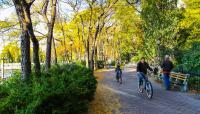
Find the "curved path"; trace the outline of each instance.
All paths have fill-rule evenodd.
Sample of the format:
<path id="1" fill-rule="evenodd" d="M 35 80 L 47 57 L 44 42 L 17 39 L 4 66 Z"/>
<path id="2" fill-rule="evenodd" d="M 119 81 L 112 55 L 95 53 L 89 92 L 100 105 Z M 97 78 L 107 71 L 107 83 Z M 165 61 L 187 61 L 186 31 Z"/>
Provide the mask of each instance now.
<path id="1" fill-rule="evenodd" d="M 137 80 L 136 75 L 135 68 L 131 67 L 126 67 L 124 71 L 123 72 L 123 84 L 121 85 L 115 81 L 115 74 L 114 70 L 105 71 L 101 72 L 104 76 L 104 78 L 103 83 L 108 86 L 107 87 L 118 95 L 120 99 L 121 107 L 121 112 L 124 114 L 200 114 L 200 99 L 193 94 L 186 93 L 182 93 L 177 91 L 165 91 L 161 85 L 154 82 L 151 79 L 151 82 L 153 82 L 154 94 L 153 99 L 151 100 L 146 99 L 145 95 L 137 92 Z"/>

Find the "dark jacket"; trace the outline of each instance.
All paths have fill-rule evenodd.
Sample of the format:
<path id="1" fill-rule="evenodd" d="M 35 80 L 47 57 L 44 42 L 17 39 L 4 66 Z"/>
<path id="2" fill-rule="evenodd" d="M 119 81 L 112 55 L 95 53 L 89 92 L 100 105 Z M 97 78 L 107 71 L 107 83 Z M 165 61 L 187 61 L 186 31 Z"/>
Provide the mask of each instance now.
<path id="1" fill-rule="evenodd" d="M 120 68 L 120 64 L 119 66 L 118 64 L 115 70 L 115 72 L 121 71 L 120 72 L 123 70 Z"/>
<path id="2" fill-rule="evenodd" d="M 122 71 L 119 65 L 118 64 L 115 70 L 116 74 L 116 76 L 121 76 L 122 75 Z"/>
<path id="3" fill-rule="evenodd" d="M 143 62 L 145 63 L 139 62 L 137 65 L 137 72 L 144 72 L 142 73 L 147 74 L 147 69 L 150 69 L 148 70 L 153 71 L 153 69 L 147 64 L 149 63 Z"/>
<path id="4" fill-rule="evenodd" d="M 170 73 L 173 68 L 173 63 L 171 61 L 167 60 L 166 60 L 162 62 L 161 67 L 163 71 L 163 73 Z"/>

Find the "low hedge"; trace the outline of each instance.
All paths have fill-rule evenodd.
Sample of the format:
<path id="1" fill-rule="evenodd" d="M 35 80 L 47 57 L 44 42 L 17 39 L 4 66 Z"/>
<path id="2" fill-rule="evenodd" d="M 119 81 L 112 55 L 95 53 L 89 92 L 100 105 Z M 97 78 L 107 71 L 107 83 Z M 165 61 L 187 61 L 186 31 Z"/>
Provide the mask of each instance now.
<path id="1" fill-rule="evenodd" d="M 97 62 L 96 60 L 97 68 L 100 69 L 104 68 L 104 65 L 105 61 L 99 60 Z"/>
<path id="2" fill-rule="evenodd" d="M 200 91 L 200 76 L 191 76 L 188 81 L 188 85 L 190 90 L 193 90 Z"/>
<path id="3" fill-rule="evenodd" d="M 82 114 L 87 113 L 88 106 L 89 102 L 93 98 L 96 88 L 96 80 L 89 69 L 76 65 L 63 65 L 61 66 L 53 66 L 47 74 L 43 70 L 40 78 L 34 78 L 37 76 L 32 75 L 32 80 L 28 83 L 21 80 L 20 73 L 15 73 L 12 77 L 5 81 L 0 83 L 0 114 Z"/>
<path id="4" fill-rule="evenodd" d="M 86 61 L 80 60 L 75 62 L 75 63 L 79 65 L 86 66 Z"/>
<path id="5" fill-rule="evenodd" d="M 116 64 L 116 62 L 115 61 L 111 61 L 111 66 L 115 66 Z"/>

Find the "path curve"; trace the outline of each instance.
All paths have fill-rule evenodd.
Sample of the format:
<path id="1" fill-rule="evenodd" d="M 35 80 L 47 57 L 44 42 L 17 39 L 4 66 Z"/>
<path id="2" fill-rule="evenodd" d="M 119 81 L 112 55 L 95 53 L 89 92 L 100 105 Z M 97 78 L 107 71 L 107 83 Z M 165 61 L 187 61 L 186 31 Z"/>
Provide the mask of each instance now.
<path id="1" fill-rule="evenodd" d="M 150 100 L 146 99 L 145 95 L 137 92 L 137 82 L 135 68 L 131 67 L 126 67 L 124 71 L 123 72 L 123 84 L 121 85 L 115 81 L 115 74 L 114 70 L 100 72 L 104 75 L 104 79 L 103 82 L 108 88 L 119 96 L 121 105 L 121 112 L 124 114 L 200 114 L 200 101 L 199 99 L 195 99 L 194 95 L 188 93 L 184 93 L 176 91 L 165 91 L 161 85 L 156 83 L 152 81 L 153 86 L 154 90 L 154 95 L 152 100 Z"/>

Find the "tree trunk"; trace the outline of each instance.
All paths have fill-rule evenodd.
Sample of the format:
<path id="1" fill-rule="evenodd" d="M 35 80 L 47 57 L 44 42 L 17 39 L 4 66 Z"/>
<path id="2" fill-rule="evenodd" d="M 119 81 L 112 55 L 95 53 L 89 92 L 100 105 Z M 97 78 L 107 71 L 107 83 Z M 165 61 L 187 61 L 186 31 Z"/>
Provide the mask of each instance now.
<path id="1" fill-rule="evenodd" d="M 28 32 L 27 30 L 22 29 L 22 33 L 20 34 L 22 34 L 20 38 L 21 42 L 21 69 L 22 79 L 24 80 L 28 80 L 30 79 L 31 69 L 30 53 L 30 41 L 29 37 Z"/>
<path id="2" fill-rule="evenodd" d="M 57 64 L 57 55 L 55 42 L 55 38 L 53 36 L 53 41 L 54 53 L 54 64 Z"/>
<path id="3" fill-rule="evenodd" d="M 51 65 L 51 46 L 52 42 L 53 32 L 51 25 L 52 24 L 48 24 L 48 34 L 47 41 L 46 54 L 46 71 L 48 71 Z"/>
<path id="4" fill-rule="evenodd" d="M 89 39 L 87 39 L 87 49 L 86 50 L 87 54 L 86 67 L 89 68 L 90 68 L 90 46 Z"/>
<path id="5" fill-rule="evenodd" d="M 84 45 L 85 51 L 85 55 L 86 67 L 89 68 L 90 64 L 89 62 L 90 58 L 89 60 L 90 56 L 89 58 L 90 53 L 89 50 L 89 46 L 86 45 L 90 45 L 89 44 L 88 40 L 87 43 L 86 41 Z"/>
<path id="6" fill-rule="evenodd" d="M 65 63 L 67 61 L 69 61 L 69 57 L 66 56 L 68 56 L 67 53 L 66 42 L 66 38 L 64 28 L 61 20 L 61 27 L 62 33 L 64 40 L 64 59 Z"/>
<path id="7" fill-rule="evenodd" d="M 90 68 L 93 72 L 94 69 L 94 63 L 95 51 L 97 42 L 97 38 L 100 31 L 99 32 L 100 28 L 99 22 L 96 28 L 95 34 L 92 46 L 91 58 L 89 59 L 91 59 Z"/>
<path id="8" fill-rule="evenodd" d="M 85 28 L 84 23 L 82 16 L 80 16 L 82 27 L 82 39 L 84 46 L 85 52 L 85 56 L 84 56 L 86 63 L 86 67 L 89 68 L 90 62 L 89 64 L 90 56 L 89 58 L 90 54 L 89 49 L 89 43 L 90 45 L 89 40 L 89 33 L 87 38 L 85 41 L 84 37 L 85 38 L 84 26 Z M 89 26 L 89 30 L 90 32 L 90 28 Z M 91 24 L 91 23 L 90 22 L 90 24 Z"/>
<path id="9" fill-rule="evenodd" d="M 32 4 L 32 2 L 28 4 L 25 0 L 20 0 L 22 1 L 16 0 L 12 0 L 14 4 L 18 18 L 20 25 L 20 27 L 22 30 L 20 38 L 21 42 L 21 69 L 22 79 L 24 80 L 28 80 L 30 79 L 31 69 L 30 52 L 30 37 L 28 24 L 29 24 L 31 20 L 29 20 L 28 15 L 30 16 L 30 7 Z"/>
<path id="10" fill-rule="evenodd" d="M 94 70 L 97 70 L 98 68 L 98 62 L 97 64 L 98 57 L 98 53 L 97 46 L 95 47 L 94 58 Z"/>
<path id="11" fill-rule="evenodd" d="M 39 50 L 39 43 L 35 36 L 33 29 L 32 23 L 30 15 L 30 9 L 29 12 L 27 13 L 29 13 L 27 17 L 29 18 L 29 22 L 28 26 L 29 34 L 33 44 L 33 59 L 35 72 L 38 77 L 41 73 L 40 68 Z"/>
<path id="12" fill-rule="evenodd" d="M 94 68 L 94 49 L 92 49 L 90 60 L 90 68 L 93 72 Z M 92 48 L 94 48 L 93 46 Z"/>
<path id="13" fill-rule="evenodd" d="M 52 8 L 51 15 L 51 21 L 47 24 L 48 30 L 47 44 L 46 51 L 46 67 L 45 65 L 46 71 L 48 71 L 51 65 L 51 49 L 52 45 L 53 31 L 55 21 L 56 13 L 56 8 L 57 0 L 51 0 L 52 5 L 51 8 Z"/>
<path id="14" fill-rule="evenodd" d="M 93 62 L 94 64 L 93 57 L 93 53 L 92 55 L 93 51 L 92 49 L 91 56 L 90 58 L 90 40 L 92 37 L 92 21 L 93 17 L 92 19 L 93 15 L 93 7 L 94 6 L 90 5 L 90 18 L 88 30 L 89 30 L 88 34 L 87 45 L 87 51 L 88 55 L 87 53 L 88 57 L 87 55 L 88 59 L 88 63 L 89 67 L 93 72 L 94 67 L 93 69 Z"/>
<path id="15" fill-rule="evenodd" d="M 80 62 L 81 58 L 81 51 L 82 53 L 81 47 L 81 43 L 79 42 L 78 53 L 77 60 L 79 60 Z M 79 41 L 82 41 L 81 40 L 80 29 L 77 23 L 76 26 L 77 24 L 78 36 Z"/>

